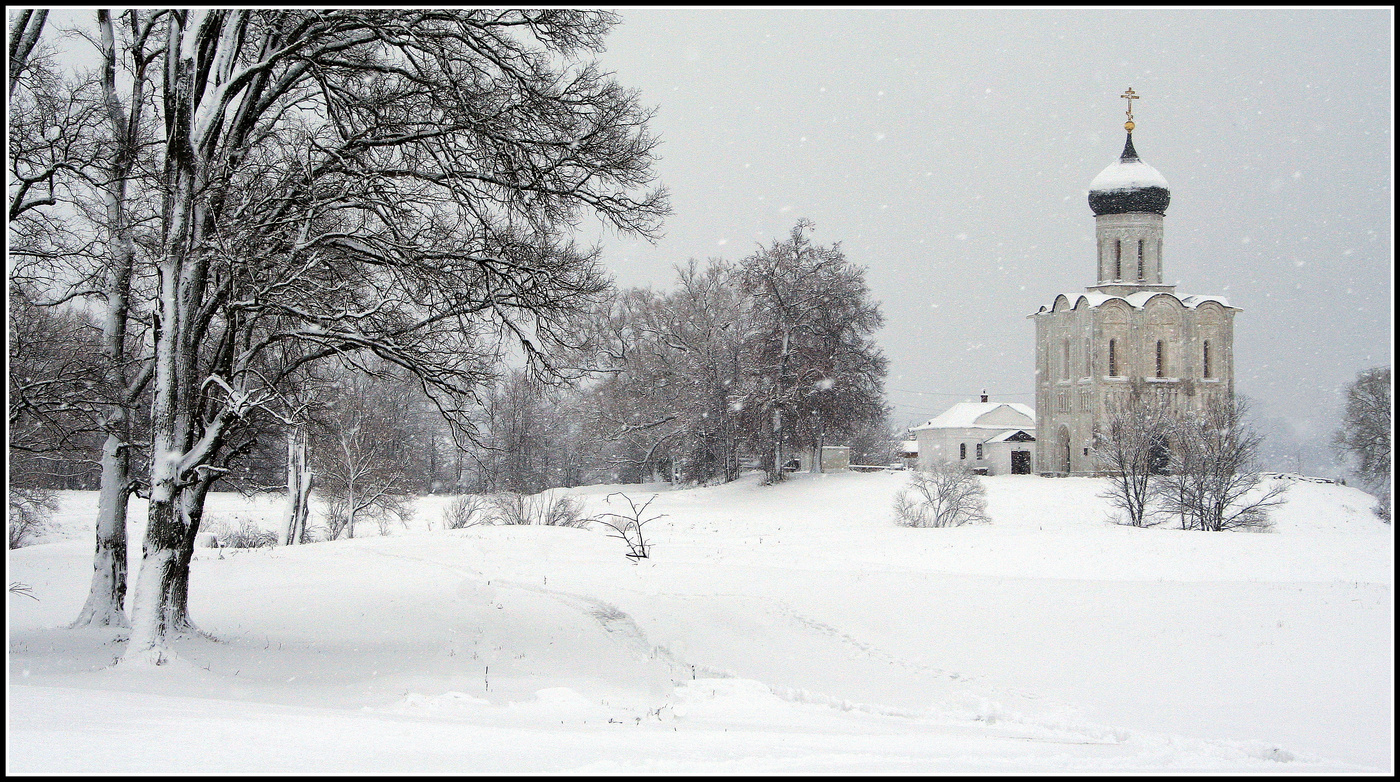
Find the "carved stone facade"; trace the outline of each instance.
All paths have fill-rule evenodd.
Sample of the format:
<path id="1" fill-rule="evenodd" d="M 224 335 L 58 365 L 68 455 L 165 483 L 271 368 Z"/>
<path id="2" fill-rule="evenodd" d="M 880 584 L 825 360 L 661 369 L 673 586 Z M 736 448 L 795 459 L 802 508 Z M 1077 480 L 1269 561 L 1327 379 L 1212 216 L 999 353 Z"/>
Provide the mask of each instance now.
<path id="1" fill-rule="evenodd" d="M 1174 285 L 1163 284 L 1163 223 L 1169 195 L 1165 178 L 1138 159 L 1129 134 L 1122 158 L 1096 178 L 1089 193 L 1097 224 L 1097 282 L 1083 293 L 1058 295 L 1051 306 L 1031 315 L 1036 325 L 1036 468 L 1043 474 L 1087 475 L 1095 472 L 1093 443 L 1112 403 L 1125 398 L 1135 383 L 1167 395 L 1177 410 L 1199 409 L 1209 397 L 1234 397 L 1233 318 L 1240 311 L 1218 296 L 1176 295 Z"/>

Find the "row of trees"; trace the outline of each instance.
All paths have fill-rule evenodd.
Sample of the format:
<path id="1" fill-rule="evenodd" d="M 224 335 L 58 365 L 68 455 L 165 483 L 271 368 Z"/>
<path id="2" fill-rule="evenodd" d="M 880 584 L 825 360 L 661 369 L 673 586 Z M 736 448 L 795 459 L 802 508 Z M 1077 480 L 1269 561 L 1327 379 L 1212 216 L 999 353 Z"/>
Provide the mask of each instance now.
<path id="1" fill-rule="evenodd" d="M 774 481 L 782 478 L 778 466 L 800 451 L 818 451 L 823 443 L 853 444 L 855 458 L 887 462 L 890 438 L 882 394 L 886 360 L 871 337 L 882 321 L 863 281 L 863 269 L 848 262 L 838 246 L 815 247 L 809 242 L 810 223 L 801 222 L 785 241 L 775 242 L 736 263 L 717 260 L 680 266 L 672 292 L 632 289 L 609 294 L 581 327 L 582 359 L 598 371 L 576 383 L 551 385 L 522 371 L 509 372 L 479 392 L 480 404 L 469 418 L 475 441 L 460 447 L 431 415 L 414 409 L 399 380 L 386 376 L 362 379 L 353 398 L 339 402 L 340 418 L 311 410 L 311 468 L 322 491 L 339 497 L 347 481 L 341 476 L 352 461 L 363 461 L 366 480 L 392 494 L 450 491 L 481 494 L 512 492 L 530 494 L 555 486 L 657 480 L 701 483 L 734 480 L 744 465 L 765 467 Z M 369 448 L 390 441 L 413 442 L 411 454 Z M 779 310 L 772 303 L 780 297 L 791 302 L 809 300 L 812 306 Z M 354 448 L 344 439 L 358 431 L 365 444 Z"/>
<path id="2" fill-rule="evenodd" d="M 135 491 L 150 500 L 141 568 L 133 593 L 127 661 L 162 662 L 169 633 L 191 628 L 185 606 L 189 561 L 208 490 L 237 472 L 244 456 L 266 446 L 266 432 L 284 428 L 292 464 L 315 426 L 316 373 L 399 374 L 441 414 L 452 440 L 470 441 L 472 411 L 507 353 L 519 355 L 531 377 L 558 378 L 570 372 L 556 357 L 580 349 L 578 326 L 609 288 L 593 250 L 570 240 L 570 228 L 589 213 L 624 233 L 654 236 L 667 209 L 664 191 L 649 188 L 655 142 L 636 96 L 585 60 L 617 19 L 610 13 L 564 9 L 521 11 L 438 9 L 131 9 L 117 14 L 99 10 L 82 34 L 96 46 L 100 62 L 92 73 L 61 72 L 43 11 L 11 13 L 9 179 L 12 295 L 84 319 L 88 376 L 56 383 L 41 375 L 20 375 L 21 403 L 11 405 L 11 427 L 32 428 L 67 417 L 101 440 L 99 517 L 92 589 L 78 624 L 125 624 L 126 500 Z M 345 475 L 352 509 L 365 500 L 362 478 Z"/>
<path id="3" fill-rule="evenodd" d="M 773 242 L 735 264 L 719 260 L 679 267 L 676 288 L 669 295 L 636 289 L 620 293 L 604 315 L 598 345 L 610 376 L 590 389 L 582 418 L 603 447 L 598 450 L 623 479 L 655 474 L 690 482 L 734 480 L 746 459 L 762 464 L 772 482 L 782 479 L 784 467 L 800 449 L 819 454 L 823 444 L 852 444 L 854 457 L 888 459 L 889 430 L 883 389 L 887 360 L 871 338 L 883 322 L 878 303 L 871 300 L 862 268 L 848 261 L 838 245 L 818 246 L 810 242 L 811 222 L 800 221 L 785 240 Z"/>

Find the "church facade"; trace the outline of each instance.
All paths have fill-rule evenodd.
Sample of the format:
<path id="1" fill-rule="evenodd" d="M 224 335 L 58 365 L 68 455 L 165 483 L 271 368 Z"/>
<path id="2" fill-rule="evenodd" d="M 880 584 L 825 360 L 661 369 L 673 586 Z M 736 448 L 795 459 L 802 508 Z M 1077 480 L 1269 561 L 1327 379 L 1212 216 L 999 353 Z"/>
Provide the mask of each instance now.
<path id="1" fill-rule="evenodd" d="M 1086 475 L 1095 472 L 1094 440 L 1113 406 L 1125 402 L 1134 387 L 1163 394 L 1178 412 L 1201 408 L 1210 397 L 1234 397 L 1233 319 L 1240 310 L 1218 295 L 1178 295 L 1175 285 L 1163 283 L 1164 216 L 1171 197 L 1166 181 L 1156 169 L 1141 161 L 1133 147 L 1131 101 L 1137 97 L 1129 89 L 1127 140 L 1120 159 L 1103 170 L 1091 183 L 1088 202 L 1095 215 L 1097 244 L 1097 282 L 1080 293 L 1062 294 L 1030 316 L 1036 327 L 1036 468 L 1041 474 Z"/>

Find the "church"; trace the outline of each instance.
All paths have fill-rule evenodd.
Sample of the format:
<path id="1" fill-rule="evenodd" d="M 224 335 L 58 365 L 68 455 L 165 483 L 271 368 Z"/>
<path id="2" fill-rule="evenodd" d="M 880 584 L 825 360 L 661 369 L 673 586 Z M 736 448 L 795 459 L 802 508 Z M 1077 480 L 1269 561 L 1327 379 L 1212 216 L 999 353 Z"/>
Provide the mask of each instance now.
<path id="1" fill-rule="evenodd" d="M 1142 161 L 1134 147 L 1132 103 L 1138 96 L 1130 89 L 1121 96 L 1128 100 L 1127 139 L 1121 156 L 1091 181 L 1088 201 L 1096 219 L 1097 281 L 1082 293 L 1059 294 L 1050 306 L 1030 315 L 1036 326 L 1036 471 L 1050 475 L 1090 475 L 1095 471 L 1093 444 L 1111 405 L 1122 403 L 1135 383 L 1165 394 L 1177 411 L 1200 409 L 1209 397 L 1233 398 L 1233 318 L 1240 311 L 1218 295 L 1178 295 L 1175 285 L 1163 283 L 1164 217 L 1171 197 L 1166 179 L 1156 169 Z"/>

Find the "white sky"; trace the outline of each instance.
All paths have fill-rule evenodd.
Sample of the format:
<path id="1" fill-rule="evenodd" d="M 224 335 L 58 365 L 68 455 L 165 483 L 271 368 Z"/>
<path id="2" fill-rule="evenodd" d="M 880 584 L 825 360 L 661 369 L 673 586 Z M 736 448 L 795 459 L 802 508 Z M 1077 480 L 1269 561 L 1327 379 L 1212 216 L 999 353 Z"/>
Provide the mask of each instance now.
<path id="1" fill-rule="evenodd" d="M 867 280 L 887 319 L 878 338 L 890 359 L 888 390 L 898 425 L 920 423 L 986 388 L 993 399 L 1033 404 L 1034 327 L 1026 317 L 1061 292 L 1078 292 L 1094 280 L 1094 221 L 1086 200 L 1088 184 L 1123 149 L 1124 89 L 1135 89 L 1135 149 L 1171 183 L 1172 202 L 1166 214 L 1164 275 L 1183 294 L 1219 294 L 1243 310 L 1236 320 L 1236 391 L 1257 399 L 1265 417 L 1286 420 L 1316 456 L 1339 419 L 1342 389 L 1362 368 L 1391 363 L 1393 318 L 1393 8 L 1123 10 L 1111 9 L 624 9 L 601 63 L 658 111 L 651 128 L 662 137 L 658 175 L 671 191 L 674 213 L 657 245 L 603 233 L 604 259 L 620 286 L 673 287 L 675 263 L 720 256 L 734 261 L 786 233 L 800 216 L 816 221 L 815 242 L 840 242 L 850 260 L 867 267 Z M 91 11 L 60 11 L 49 18 L 64 25 L 87 19 Z"/>
<path id="2" fill-rule="evenodd" d="M 605 259 L 620 285 L 673 286 L 672 265 L 693 257 L 738 259 L 782 235 L 802 216 L 814 220 L 818 243 L 840 242 L 850 260 L 863 265 L 888 322 L 878 337 L 892 363 L 888 385 L 898 424 L 925 420 L 987 387 L 993 399 L 1033 404 L 1034 327 L 1026 316 L 1062 292 L 1079 291 L 1094 281 L 1094 221 L 1086 200 L 1088 183 L 1123 149 L 1124 89 L 1135 89 L 1135 149 L 1171 183 L 1172 201 L 1166 216 L 1164 276 L 1184 294 L 1220 294 L 1244 310 L 1236 320 L 1237 391 L 1262 401 L 1264 413 L 1289 419 L 1305 438 L 1326 438 L 1341 411 L 1340 390 L 1362 368 L 1389 363 L 1392 349 L 1393 10 L 898 9 L 877 10 L 625 9 L 601 62 L 658 111 L 652 128 L 662 136 L 660 177 L 672 192 L 674 212 L 658 245 L 604 235 Z"/>

